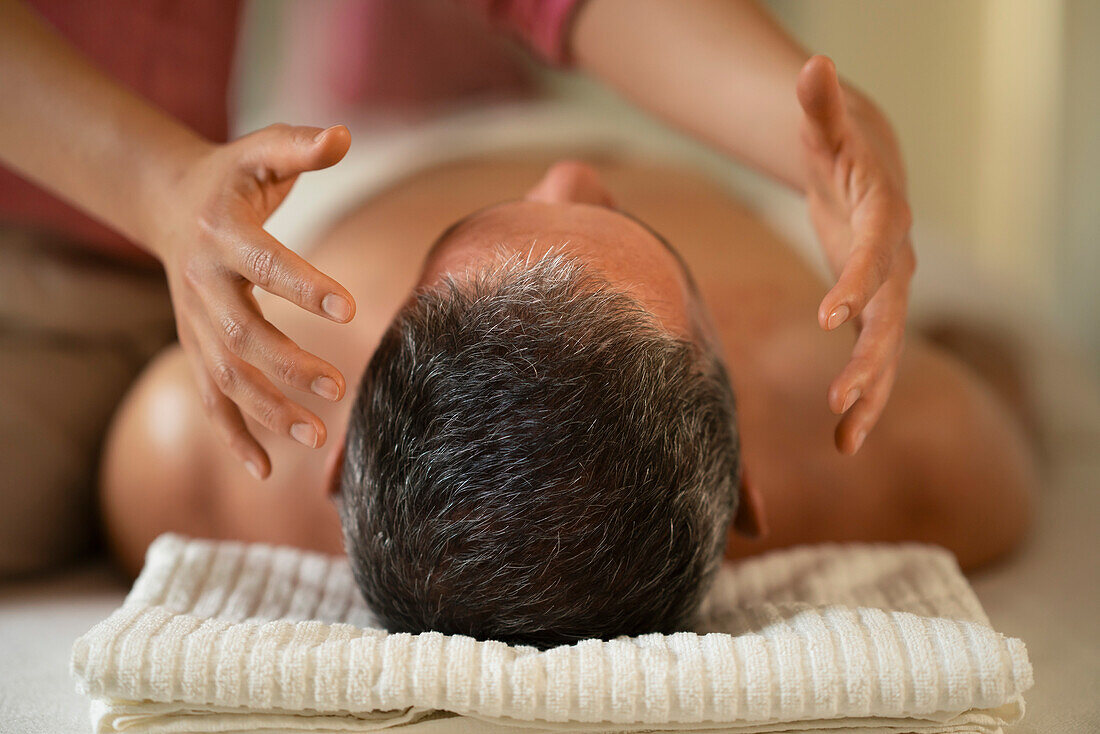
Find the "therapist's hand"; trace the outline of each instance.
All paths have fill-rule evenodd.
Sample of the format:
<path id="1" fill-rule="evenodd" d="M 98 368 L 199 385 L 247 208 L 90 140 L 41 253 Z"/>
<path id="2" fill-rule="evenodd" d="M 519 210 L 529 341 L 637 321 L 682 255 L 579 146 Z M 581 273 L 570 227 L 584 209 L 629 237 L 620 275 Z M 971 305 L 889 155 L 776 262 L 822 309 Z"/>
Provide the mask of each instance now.
<path id="1" fill-rule="evenodd" d="M 336 401 L 345 394 L 345 379 L 333 365 L 303 350 L 265 319 L 251 291 L 257 286 L 322 317 L 341 323 L 351 321 L 356 307 L 348 291 L 269 235 L 262 225 L 285 198 L 300 173 L 329 167 L 341 160 L 350 146 L 350 134 L 343 125 L 327 129 L 280 125 L 271 126 L 224 145 L 207 145 L 190 153 L 170 189 L 163 211 L 158 211 L 157 233 L 150 246 L 165 266 L 181 345 L 189 358 L 207 414 L 231 449 L 257 478 L 267 477 L 272 469 L 268 455 L 246 426 L 242 412 L 277 434 L 291 437 L 306 446 L 319 447 L 326 441 L 326 428 L 318 416 L 286 397 L 271 380 Z"/>
<path id="2" fill-rule="evenodd" d="M 916 264 L 909 233 L 912 218 L 907 201 L 905 175 L 899 148 L 889 123 L 868 99 L 839 84 L 833 62 L 824 56 L 815 56 L 806 63 L 798 76 L 797 95 L 803 109 L 802 144 L 807 174 L 806 191 L 811 219 L 837 281 L 821 302 L 818 317 L 821 327 L 830 331 L 852 320 L 859 332 L 851 360 L 829 387 L 828 402 L 834 412 L 843 416 L 834 434 L 838 450 L 850 454 L 857 452 L 883 411 L 893 385 L 903 344 L 910 281 Z"/>

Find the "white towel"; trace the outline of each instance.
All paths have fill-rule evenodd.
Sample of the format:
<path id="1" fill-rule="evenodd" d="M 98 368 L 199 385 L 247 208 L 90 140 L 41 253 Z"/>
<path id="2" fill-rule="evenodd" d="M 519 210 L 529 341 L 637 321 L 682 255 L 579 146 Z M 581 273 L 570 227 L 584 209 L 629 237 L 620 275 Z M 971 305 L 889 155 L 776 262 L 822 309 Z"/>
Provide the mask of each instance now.
<path id="1" fill-rule="evenodd" d="M 75 642 L 71 667 L 81 692 L 91 697 L 94 732 L 241 732 L 364 731 L 403 726 L 410 732 L 683 731 L 771 732 L 857 729 L 861 732 L 994 732 L 1023 716 L 1022 692 L 1032 685 L 1032 671 L 1023 642 L 995 633 L 949 552 L 922 545 L 830 545 L 790 549 L 724 566 L 703 606 L 696 632 L 588 641 L 546 650 L 437 633 L 391 634 L 380 629 L 361 600 L 345 560 L 289 548 L 194 540 L 165 534 L 149 548 L 146 565 L 122 607 Z"/>

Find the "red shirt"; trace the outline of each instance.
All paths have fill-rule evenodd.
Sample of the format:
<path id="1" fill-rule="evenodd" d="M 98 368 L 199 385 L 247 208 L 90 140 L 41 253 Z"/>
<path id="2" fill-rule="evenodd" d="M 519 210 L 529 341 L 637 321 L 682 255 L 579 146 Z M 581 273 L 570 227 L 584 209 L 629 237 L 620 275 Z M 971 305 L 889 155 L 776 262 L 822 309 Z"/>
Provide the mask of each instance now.
<path id="1" fill-rule="evenodd" d="M 229 130 L 228 91 L 240 15 L 238 0 L 29 0 L 31 5 L 69 41 L 104 72 L 210 140 L 224 143 Z M 409 33 L 409 28 L 421 30 L 425 4 L 405 0 L 358 0 L 311 5 L 310 12 L 329 12 L 334 20 L 334 41 L 350 72 L 338 79 L 318 80 L 335 85 L 334 93 L 364 103 L 394 101 L 394 89 L 399 87 L 402 96 L 419 98 L 460 94 L 471 85 L 514 87 L 517 79 L 491 52 L 460 54 L 467 69 L 456 69 L 454 54 L 443 60 L 440 33 Z M 126 259 L 151 261 L 152 257 L 122 236 L 8 170 L 0 166 L 0 221 L 55 232 L 74 242 Z M 583 0 L 451 0 L 476 12 L 553 63 L 568 63 L 568 25 Z M 400 53 L 407 63 L 396 76 L 381 57 Z M 455 43 L 472 43 L 464 37 Z"/>

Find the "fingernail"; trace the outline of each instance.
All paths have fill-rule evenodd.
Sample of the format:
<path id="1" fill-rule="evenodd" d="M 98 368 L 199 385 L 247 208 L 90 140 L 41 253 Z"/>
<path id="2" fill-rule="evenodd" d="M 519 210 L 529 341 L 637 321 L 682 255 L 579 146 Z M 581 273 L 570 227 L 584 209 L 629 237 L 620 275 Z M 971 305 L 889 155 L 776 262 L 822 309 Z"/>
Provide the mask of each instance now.
<path id="1" fill-rule="evenodd" d="M 323 310 L 331 317 L 339 321 L 345 321 L 349 319 L 351 315 L 351 307 L 349 302 L 341 296 L 334 294 L 329 294 L 324 297 L 322 304 Z"/>
<path id="2" fill-rule="evenodd" d="M 861 448 L 864 442 L 866 435 L 866 431 L 862 429 L 856 433 L 855 437 L 854 446 L 854 450 L 857 451 Z"/>
<path id="3" fill-rule="evenodd" d="M 847 305 L 842 305 L 833 311 L 828 320 L 827 324 L 828 330 L 833 330 L 845 322 L 851 313 Z"/>
<path id="4" fill-rule="evenodd" d="M 310 448 L 315 448 L 317 444 L 317 433 L 314 427 L 307 423 L 299 422 L 292 425 L 290 432 L 292 437 L 300 443 Z"/>
<path id="5" fill-rule="evenodd" d="M 841 412 L 844 413 L 848 411 L 861 395 L 861 390 L 858 388 L 854 388 L 847 393 Z"/>
<path id="6" fill-rule="evenodd" d="M 339 390 L 338 385 L 335 380 L 326 376 L 319 376 L 311 383 L 311 389 L 313 393 L 326 399 L 334 401 L 338 399 L 339 395 Z"/>
<path id="7" fill-rule="evenodd" d="M 258 480 L 262 480 L 262 475 L 259 467 L 253 462 L 249 460 L 245 462 L 245 466 L 249 473 Z"/>
<path id="8" fill-rule="evenodd" d="M 333 129 L 334 126 L 324 129 L 316 135 L 312 140 L 316 143 L 322 142 L 321 141 L 329 131 Z"/>

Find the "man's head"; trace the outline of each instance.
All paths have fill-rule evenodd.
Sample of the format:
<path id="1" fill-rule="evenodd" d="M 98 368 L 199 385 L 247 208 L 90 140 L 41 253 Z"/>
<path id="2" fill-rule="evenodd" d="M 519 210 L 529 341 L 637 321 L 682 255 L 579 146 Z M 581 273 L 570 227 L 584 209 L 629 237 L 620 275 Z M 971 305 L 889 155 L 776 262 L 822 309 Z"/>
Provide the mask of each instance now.
<path id="1" fill-rule="evenodd" d="M 722 553 L 737 498 L 739 460 L 732 391 L 692 281 L 675 253 L 644 226 L 608 208 L 610 200 L 589 168 L 567 163 L 554 167 L 526 199 L 479 212 L 448 231 L 429 255 L 417 291 L 390 325 L 364 374 L 349 423 L 340 485 L 345 542 L 354 574 L 370 606 L 390 630 L 435 630 L 544 646 L 592 637 L 674 631 L 688 626 Z"/>

